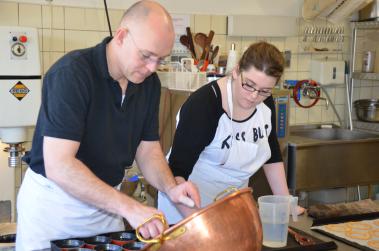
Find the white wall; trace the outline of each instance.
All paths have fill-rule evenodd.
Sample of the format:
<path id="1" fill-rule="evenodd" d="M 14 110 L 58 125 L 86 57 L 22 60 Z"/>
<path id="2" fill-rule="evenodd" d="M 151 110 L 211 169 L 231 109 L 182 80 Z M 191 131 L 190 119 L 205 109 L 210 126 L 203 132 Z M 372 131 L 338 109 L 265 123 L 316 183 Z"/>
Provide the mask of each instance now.
<path id="1" fill-rule="evenodd" d="M 196 14 L 230 15 L 241 14 L 264 15 L 293 16 L 299 16 L 301 6 L 304 0 L 223 0 L 157 0 L 167 8 L 169 12 L 175 13 Z M 103 7 L 103 0 L 52 0 L 53 5 L 69 6 L 92 7 L 98 8 Z M 135 0 L 107 0 L 108 8 L 121 9 L 125 9 L 135 2 Z M 48 4 L 51 0 L 6 0 L 10 2 L 27 3 Z"/>

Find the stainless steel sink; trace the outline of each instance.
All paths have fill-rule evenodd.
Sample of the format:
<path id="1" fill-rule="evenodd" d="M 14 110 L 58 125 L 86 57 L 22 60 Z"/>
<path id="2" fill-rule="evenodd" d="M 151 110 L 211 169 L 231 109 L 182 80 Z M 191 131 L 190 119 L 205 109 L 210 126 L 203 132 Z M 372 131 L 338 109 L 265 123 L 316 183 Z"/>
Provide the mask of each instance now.
<path id="1" fill-rule="evenodd" d="M 379 183 L 379 135 L 360 131 L 352 131 L 336 127 L 326 128 L 317 125 L 307 126 L 297 126 L 291 127 L 285 154 L 285 161 L 287 165 L 287 177 L 289 188 L 295 191 L 307 191 L 339 187 L 346 187 L 358 185 L 365 185 Z"/>
<path id="2" fill-rule="evenodd" d="M 293 130 L 292 130 L 290 135 L 304 137 L 313 139 L 322 140 L 357 140 L 362 139 L 379 138 L 379 135 L 375 135 L 375 134 L 358 131 L 351 131 L 347 129 L 337 128 L 317 128 L 313 129 Z"/>

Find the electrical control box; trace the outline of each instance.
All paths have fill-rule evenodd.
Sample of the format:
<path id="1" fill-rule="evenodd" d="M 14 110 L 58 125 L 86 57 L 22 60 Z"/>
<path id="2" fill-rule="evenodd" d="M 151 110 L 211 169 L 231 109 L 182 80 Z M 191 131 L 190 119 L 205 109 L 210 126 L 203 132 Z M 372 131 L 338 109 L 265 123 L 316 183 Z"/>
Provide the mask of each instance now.
<path id="1" fill-rule="evenodd" d="M 320 60 L 312 60 L 311 62 L 310 71 L 311 79 L 317 82 L 321 85 L 339 84 L 343 84 L 344 83 L 345 75 L 345 62 L 341 60 L 342 61 Z"/>

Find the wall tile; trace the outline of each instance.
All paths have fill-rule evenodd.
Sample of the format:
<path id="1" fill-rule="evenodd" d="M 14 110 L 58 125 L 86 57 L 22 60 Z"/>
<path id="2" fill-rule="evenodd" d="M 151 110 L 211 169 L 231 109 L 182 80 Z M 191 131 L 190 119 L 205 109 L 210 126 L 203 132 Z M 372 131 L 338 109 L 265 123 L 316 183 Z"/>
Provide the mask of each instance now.
<path id="1" fill-rule="evenodd" d="M 112 31 L 116 31 L 120 23 L 122 17 L 124 13 L 124 11 L 122 10 L 109 10 L 109 17 L 111 25 L 111 27 Z"/>
<path id="2" fill-rule="evenodd" d="M 268 42 L 272 44 L 277 47 L 279 51 L 284 51 L 285 38 L 278 37 L 276 38 L 269 38 Z"/>
<path id="3" fill-rule="evenodd" d="M 227 36 L 225 35 L 215 35 L 212 41 L 212 43 L 214 46 L 218 45 L 220 47 L 219 52 L 221 54 L 226 52 L 226 48 L 227 48 L 226 44 L 226 40 Z"/>
<path id="4" fill-rule="evenodd" d="M 360 87 L 354 87 L 353 90 L 353 101 L 360 99 Z"/>
<path id="5" fill-rule="evenodd" d="M 57 6 L 43 5 L 42 8 L 42 24 L 43 28 L 50 28 L 52 22 L 52 28 L 59 29 L 64 29 L 64 8 L 61 6 Z M 51 17 L 51 13 L 53 14 Z"/>
<path id="6" fill-rule="evenodd" d="M 190 26 L 192 33 L 193 33 L 197 32 L 195 30 L 195 15 L 190 15 Z"/>
<path id="7" fill-rule="evenodd" d="M 322 123 L 330 123 L 335 121 L 335 114 L 332 108 L 330 107 L 326 108 L 326 106 L 321 106 L 321 113 L 322 119 Z"/>
<path id="8" fill-rule="evenodd" d="M 65 52 L 68 52 L 73 50 L 91 47 L 101 42 L 105 37 L 109 35 L 108 32 L 100 31 L 72 31 L 66 30 L 65 33 Z"/>
<path id="9" fill-rule="evenodd" d="M 315 106 L 309 109 L 309 121 L 307 122 L 315 124 L 316 123 L 321 123 L 322 121 L 321 110 L 323 109 L 319 106 Z"/>
<path id="10" fill-rule="evenodd" d="M 65 36 L 64 34 L 65 40 L 65 52 L 68 52 L 77 49 L 85 48 L 85 41 L 86 39 L 85 32 L 81 31 L 67 30 L 65 30 Z"/>
<path id="11" fill-rule="evenodd" d="M 64 52 L 64 30 L 57 30 L 43 29 L 43 51 L 49 51 Z M 52 32 L 52 36 L 51 34 Z"/>
<path id="12" fill-rule="evenodd" d="M 211 29 L 214 30 L 215 34 L 219 34 L 226 35 L 227 33 L 227 16 L 219 15 L 215 15 L 211 16 Z"/>
<path id="13" fill-rule="evenodd" d="M 346 88 L 342 87 L 340 87 L 336 88 L 335 102 L 333 102 L 337 105 L 341 105 L 345 104 L 346 100 Z"/>
<path id="14" fill-rule="evenodd" d="M 19 4 L 19 22 L 20 26 L 34 27 L 38 28 L 42 28 L 42 10 L 41 5 L 29 4 Z"/>
<path id="15" fill-rule="evenodd" d="M 301 108 L 302 107 L 297 107 L 295 108 L 296 118 L 296 124 L 307 124 L 309 121 L 309 109 Z"/>
<path id="16" fill-rule="evenodd" d="M 93 9 L 87 8 L 89 9 L 85 9 L 85 30 L 98 31 L 104 31 L 108 30 L 108 29 L 105 12 L 103 9 Z"/>
<path id="17" fill-rule="evenodd" d="M 334 87 L 326 87 L 322 90 L 321 91 L 321 97 L 326 98 L 327 98 L 327 94 L 329 97 L 331 102 L 335 103 L 336 92 L 336 88 Z M 325 102 L 325 101 L 320 100 L 318 101 L 323 103 L 324 106 Z"/>
<path id="18" fill-rule="evenodd" d="M 298 72 L 289 72 L 285 69 L 283 77 L 282 76 L 283 81 L 286 80 L 297 80 L 298 78 Z"/>
<path id="19" fill-rule="evenodd" d="M 81 8 L 77 8 L 65 7 L 64 11 L 64 15 L 65 29 L 78 30 L 85 30 L 86 26 L 85 11 L 85 9 Z"/>
<path id="20" fill-rule="evenodd" d="M 53 64 L 60 58 L 65 54 L 62 52 L 43 52 L 43 73 L 46 74 L 46 73 Z"/>
<path id="21" fill-rule="evenodd" d="M 372 96 L 372 87 L 362 87 L 360 90 L 360 96 L 359 94 L 360 99 L 370 99 Z"/>
<path id="22" fill-rule="evenodd" d="M 300 80 L 309 79 L 310 77 L 310 72 L 299 72 L 301 71 L 297 72 L 297 73 L 298 78 L 296 79 Z"/>
<path id="23" fill-rule="evenodd" d="M 345 118 L 346 109 L 345 105 L 335 105 L 335 107 L 337 111 L 338 115 L 339 115 L 343 125 Z M 336 121 L 338 121 L 337 118 Z"/>
<path id="24" fill-rule="evenodd" d="M 361 80 L 360 83 L 361 84 L 357 87 L 371 87 L 373 84 L 374 83 L 370 80 Z"/>
<path id="25" fill-rule="evenodd" d="M 307 54 L 298 54 L 298 71 L 310 71 L 310 68 L 311 56 Z"/>
<path id="26" fill-rule="evenodd" d="M 373 98 L 379 99 L 379 84 L 377 84 L 373 87 L 372 94 Z"/>
<path id="27" fill-rule="evenodd" d="M 289 123 L 291 125 L 295 125 L 296 123 L 296 109 L 293 107 L 291 107 L 290 110 L 290 116 L 289 120 L 290 118 Z"/>
<path id="28" fill-rule="evenodd" d="M 42 51 L 43 45 L 43 33 L 42 29 L 37 29 L 38 35 L 39 50 Z"/>
<path id="29" fill-rule="evenodd" d="M 0 2 L 0 24 L 6 26 L 17 26 L 18 24 L 18 19 L 19 15 L 18 10 L 18 4 L 16 3 Z"/>
<path id="30" fill-rule="evenodd" d="M 231 48 L 233 42 L 235 45 L 235 47 L 236 51 L 240 52 L 241 55 L 242 51 L 242 39 L 241 37 L 227 36 L 226 37 L 226 44 L 225 48 L 222 49 L 223 53 L 228 53 L 228 52 Z"/>
<path id="31" fill-rule="evenodd" d="M 291 57 L 290 67 L 286 68 L 287 71 L 292 72 L 297 72 L 298 70 L 298 56 L 296 54 L 292 54 Z"/>
<path id="32" fill-rule="evenodd" d="M 284 45 L 284 50 L 289 50 L 293 53 L 299 52 L 298 51 L 298 37 L 286 37 Z"/>
<path id="33" fill-rule="evenodd" d="M 256 43 L 258 41 L 257 38 L 258 37 L 242 37 L 242 42 L 241 51 L 239 52 L 243 53 L 252 43 Z"/>

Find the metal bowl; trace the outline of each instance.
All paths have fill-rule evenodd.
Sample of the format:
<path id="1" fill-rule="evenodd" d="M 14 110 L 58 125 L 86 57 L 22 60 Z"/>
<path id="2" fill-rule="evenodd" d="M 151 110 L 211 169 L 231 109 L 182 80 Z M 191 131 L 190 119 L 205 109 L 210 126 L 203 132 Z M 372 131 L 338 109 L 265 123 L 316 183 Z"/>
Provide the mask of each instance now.
<path id="1" fill-rule="evenodd" d="M 361 99 L 363 100 L 358 100 L 354 102 L 354 105 L 357 117 L 360 120 L 368 122 L 379 122 L 379 100 L 377 99 Z"/>

